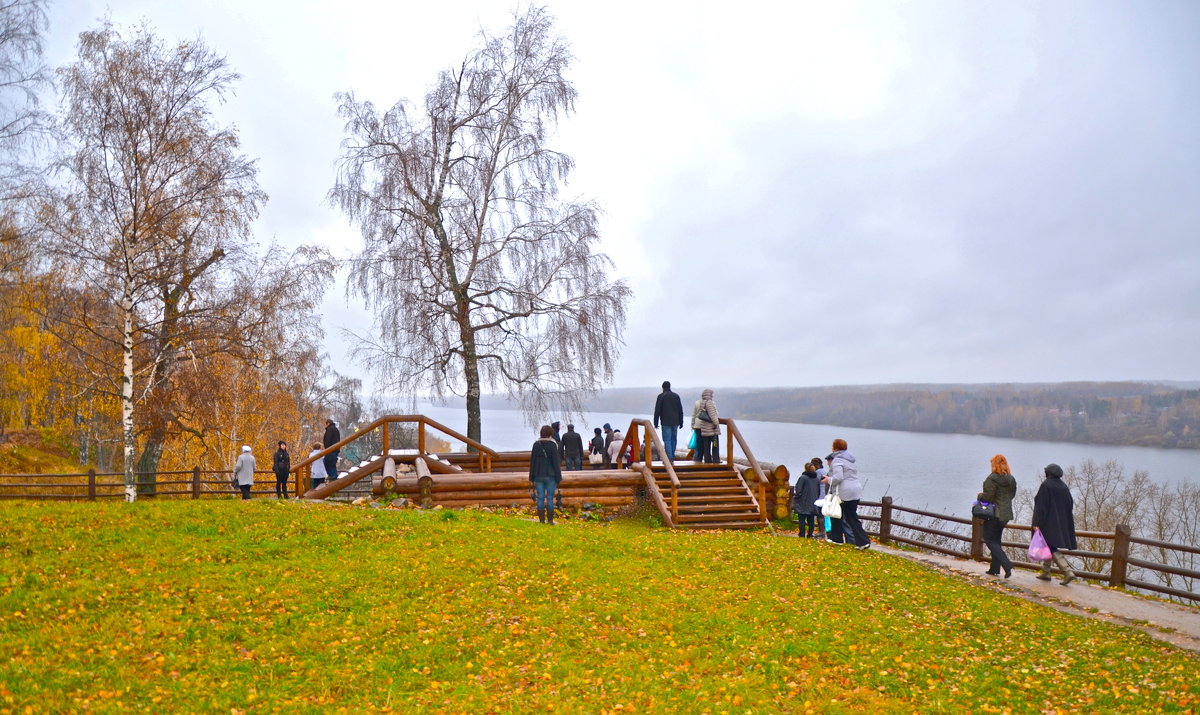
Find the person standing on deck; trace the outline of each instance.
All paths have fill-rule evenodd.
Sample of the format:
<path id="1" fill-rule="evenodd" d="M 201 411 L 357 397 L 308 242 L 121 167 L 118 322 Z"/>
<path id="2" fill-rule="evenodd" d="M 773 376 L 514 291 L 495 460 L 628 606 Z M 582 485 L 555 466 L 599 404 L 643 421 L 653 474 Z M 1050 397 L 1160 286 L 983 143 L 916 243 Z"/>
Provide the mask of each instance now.
<path id="1" fill-rule="evenodd" d="M 665 455 L 663 459 L 673 463 L 677 446 L 678 433 L 683 424 L 683 410 L 680 397 L 670 389 L 672 384 L 665 380 L 662 384 L 662 392 L 657 396 L 653 419 L 654 426 L 660 429 L 664 446 Z"/>
<path id="2" fill-rule="evenodd" d="M 276 479 L 276 484 L 275 488 L 277 498 L 283 499 L 287 500 L 287 484 L 290 473 L 290 456 L 288 452 L 286 442 L 279 441 L 277 450 L 273 457 L 273 469 Z"/>
<path id="3" fill-rule="evenodd" d="M 560 467 L 563 461 L 564 453 L 563 443 L 560 430 L 560 422 L 556 421 L 550 424 L 553 431 L 553 438 L 558 446 L 560 458 Z"/>
<path id="4" fill-rule="evenodd" d="M 602 434 L 601 428 L 594 428 L 594 435 L 590 442 L 590 454 L 599 455 L 601 458 L 599 462 L 593 461 L 592 465 L 593 469 L 604 469 L 606 465 L 607 459 L 604 436 Z"/>
<path id="5" fill-rule="evenodd" d="M 694 460 L 709 463 L 719 463 L 719 440 L 720 430 L 719 415 L 713 397 L 714 393 L 712 389 L 705 389 L 702 393 L 701 399 L 697 404 L 694 413 L 693 423 L 699 422 L 698 452 L 700 459 Z"/>
<path id="6" fill-rule="evenodd" d="M 568 424 L 567 431 L 562 438 L 562 447 L 567 471 L 577 471 L 582 469 L 583 443 L 581 435 L 575 431 L 573 424 Z"/>
<path id="7" fill-rule="evenodd" d="M 323 447 L 328 448 L 341 441 L 341 437 L 340 432 L 335 422 L 331 419 L 326 419 L 326 426 L 323 438 Z M 323 456 L 323 461 L 327 477 L 332 480 L 336 480 L 338 475 L 337 468 L 337 463 L 340 449 Z"/>
<path id="8" fill-rule="evenodd" d="M 234 467 L 234 480 L 240 490 L 242 499 L 247 501 L 251 498 L 250 491 L 254 481 L 254 475 L 256 468 L 256 462 L 253 456 L 249 445 L 244 445 Z"/>
<path id="9" fill-rule="evenodd" d="M 557 487 L 562 479 L 558 443 L 554 438 L 554 431 L 549 425 L 541 426 L 539 439 L 532 446 L 530 457 L 529 479 L 535 488 L 535 503 L 540 523 L 554 524 L 554 498 Z"/>
<path id="10" fill-rule="evenodd" d="M 613 429 L 609 423 L 605 423 L 603 427 L 605 437 L 604 438 L 604 449 L 603 453 L 604 457 L 604 468 L 611 468 L 613 465 L 609 455 L 609 450 L 613 437 Z"/>
<path id="11" fill-rule="evenodd" d="M 326 481 L 327 475 L 323 459 L 316 459 L 311 463 L 310 468 L 311 472 L 310 477 L 310 489 L 315 489 L 323 485 Z M 314 443 L 308 456 L 311 458 L 318 454 L 322 449 L 321 443 Z"/>

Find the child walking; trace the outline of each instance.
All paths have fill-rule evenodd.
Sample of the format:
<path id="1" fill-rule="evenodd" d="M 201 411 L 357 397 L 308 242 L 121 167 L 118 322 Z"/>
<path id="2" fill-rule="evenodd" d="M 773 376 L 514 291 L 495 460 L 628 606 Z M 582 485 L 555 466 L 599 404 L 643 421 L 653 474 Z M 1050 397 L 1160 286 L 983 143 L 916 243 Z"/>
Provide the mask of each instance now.
<path id="1" fill-rule="evenodd" d="M 819 508 L 815 505 L 815 501 L 820 498 L 820 481 L 813 464 L 809 462 L 804 465 L 804 471 L 797 481 L 793 491 L 792 510 L 797 515 L 798 525 L 798 536 L 802 538 L 815 538 L 816 523 L 819 513 Z"/>

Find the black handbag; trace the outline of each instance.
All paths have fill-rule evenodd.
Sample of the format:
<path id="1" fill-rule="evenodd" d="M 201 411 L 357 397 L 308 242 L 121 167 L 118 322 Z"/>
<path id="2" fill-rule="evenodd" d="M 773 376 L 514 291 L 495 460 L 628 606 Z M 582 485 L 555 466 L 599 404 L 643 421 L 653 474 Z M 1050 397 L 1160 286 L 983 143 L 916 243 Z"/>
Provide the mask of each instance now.
<path id="1" fill-rule="evenodd" d="M 996 518 L 996 504 L 987 502 L 977 501 L 972 505 L 972 517 L 980 519 L 987 520 Z"/>

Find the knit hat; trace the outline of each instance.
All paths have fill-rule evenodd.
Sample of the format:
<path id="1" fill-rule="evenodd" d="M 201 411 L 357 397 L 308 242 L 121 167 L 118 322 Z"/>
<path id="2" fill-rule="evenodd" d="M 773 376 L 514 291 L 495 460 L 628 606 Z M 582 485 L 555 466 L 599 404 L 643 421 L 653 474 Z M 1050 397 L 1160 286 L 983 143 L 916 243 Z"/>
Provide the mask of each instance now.
<path id="1" fill-rule="evenodd" d="M 1053 478 L 1062 478 L 1064 473 L 1062 469 L 1059 465 L 1051 463 L 1045 467 L 1045 476 Z"/>

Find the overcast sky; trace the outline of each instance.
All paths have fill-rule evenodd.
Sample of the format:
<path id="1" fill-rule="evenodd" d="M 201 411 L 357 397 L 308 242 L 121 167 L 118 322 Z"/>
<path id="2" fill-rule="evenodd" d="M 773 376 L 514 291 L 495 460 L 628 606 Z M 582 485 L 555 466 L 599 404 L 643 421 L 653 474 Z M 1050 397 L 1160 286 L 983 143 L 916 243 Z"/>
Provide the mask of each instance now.
<path id="1" fill-rule="evenodd" d="M 578 162 L 567 192 L 601 203 L 603 246 L 635 293 L 615 385 L 742 386 L 1200 378 L 1200 4 L 1191 0 L 1040 2 L 774 2 L 547 2 L 577 58 L 571 74 L 581 98 L 553 144 Z M 513 4 L 472 0 L 448 2 L 193 0 L 189 2 L 52 0 L 49 60 L 56 65 L 72 60 L 76 38 L 107 12 L 119 26 L 146 20 L 170 40 L 200 36 L 243 76 L 220 116 L 238 127 L 246 154 L 259 159 L 261 185 L 271 195 L 257 228 L 260 243 L 323 243 L 344 258 L 358 249 L 361 238 L 326 201 L 343 135 L 332 94 L 348 90 L 385 108 L 405 97 L 419 102 L 439 70 L 461 61 L 483 25 L 497 32 L 509 24 Z M 346 361 L 342 325 L 368 331 L 371 318 L 339 288 L 325 300 L 326 347 L 342 373 L 363 372 Z"/>

